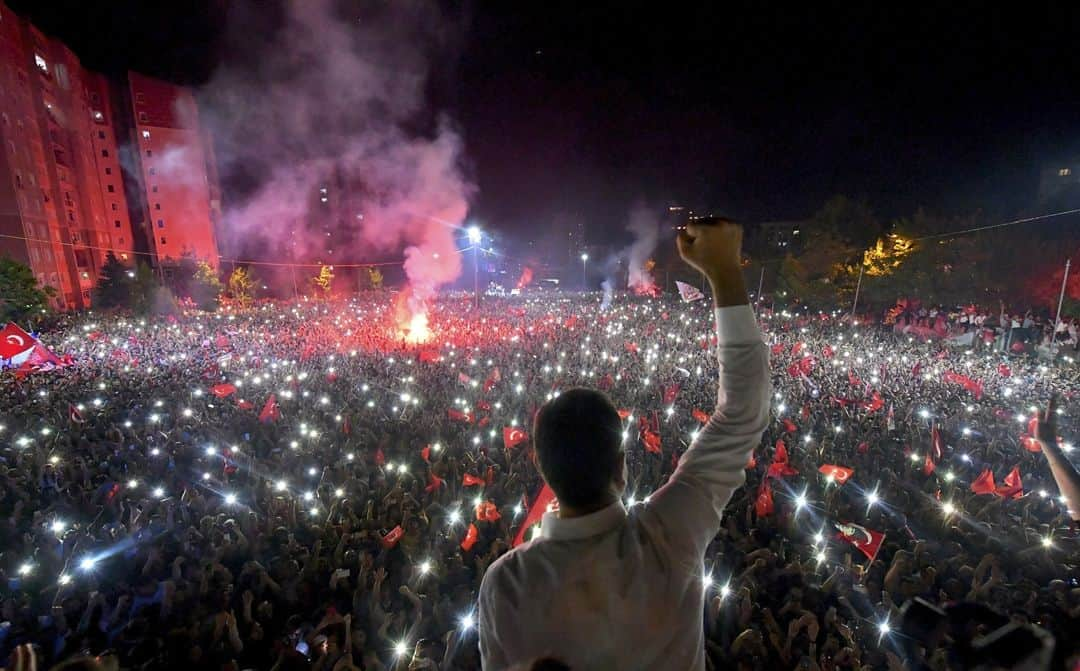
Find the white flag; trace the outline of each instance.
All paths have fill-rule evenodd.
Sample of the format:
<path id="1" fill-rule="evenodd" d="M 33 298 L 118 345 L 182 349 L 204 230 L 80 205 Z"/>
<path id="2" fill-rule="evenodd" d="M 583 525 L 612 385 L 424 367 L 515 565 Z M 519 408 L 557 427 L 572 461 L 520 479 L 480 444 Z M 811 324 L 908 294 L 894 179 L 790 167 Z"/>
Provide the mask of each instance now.
<path id="1" fill-rule="evenodd" d="M 684 302 L 691 302 L 702 299 L 705 297 L 702 291 L 693 286 L 676 280 L 676 284 L 681 297 Z"/>

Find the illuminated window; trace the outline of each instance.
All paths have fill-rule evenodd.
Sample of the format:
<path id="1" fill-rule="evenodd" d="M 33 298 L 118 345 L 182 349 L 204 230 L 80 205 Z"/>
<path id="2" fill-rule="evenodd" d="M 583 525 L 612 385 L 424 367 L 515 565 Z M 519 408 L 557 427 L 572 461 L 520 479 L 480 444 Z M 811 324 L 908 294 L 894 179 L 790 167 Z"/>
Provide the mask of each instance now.
<path id="1" fill-rule="evenodd" d="M 158 221 L 157 219 L 157 226 L 159 229 L 163 229 L 165 224 L 163 219 L 159 219 Z"/>
<path id="2" fill-rule="evenodd" d="M 99 111 L 94 111 L 93 114 L 93 119 L 96 121 L 103 121 L 104 119 L 103 113 Z"/>
<path id="3" fill-rule="evenodd" d="M 138 113 L 139 121 L 144 123 L 148 121 L 148 116 L 146 112 L 140 112 Z"/>
<path id="4" fill-rule="evenodd" d="M 141 133 L 143 138 L 145 139 L 149 139 L 150 137 L 150 131 L 148 130 L 142 130 Z"/>
<path id="5" fill-rule="evenodd" d="M 1065 177 L 1071 175 L 1071 169 L 1069 168 L 1062 168 L 1060 169 L 1059 170 L 1059 176 Z"/>
<path id="6" fill-rule="evenodd" d="M 151 149 L 147 149 L 146 151 L 146 155 L 149 157 L 152 156 L 152 151 Z"/>
<path id="7" fill-rule="evenodd" d="M 35 63 L 40 70 L 46 73 L 48 72 L 48 65 L 46 61 L 41 55 L 35 54 Z"/>
<path id="8" fill-rule="evenodd" d="M 152 175 L 156 175 L 156 171 L 155 168 L 151 167 L 150 169 L 149 167 L 149 174 Z"/>

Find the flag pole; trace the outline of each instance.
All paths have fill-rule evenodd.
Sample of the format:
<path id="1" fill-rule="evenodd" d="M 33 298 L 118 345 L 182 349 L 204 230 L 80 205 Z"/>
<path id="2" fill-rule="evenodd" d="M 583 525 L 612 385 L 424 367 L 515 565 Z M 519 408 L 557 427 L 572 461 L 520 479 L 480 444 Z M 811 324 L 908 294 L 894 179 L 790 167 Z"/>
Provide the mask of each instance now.
<path id="1" fill-rule="evenodd" d="M 761 272 L 759 278 L 759 283 L 756 296 L 755 309 L 760 308 L 761 298 L 761 294 L 763 286 L 763 282 L 765 270 L 765 265 L 762 261 L 761 268 Z"/>
<path id="2" fill-rule="evenodd" d="M 1061 311 L 1071 264 L 1071 259 L 1066 259 L 1065 269 L 1058 302 L 1054 328 L 1052 334 L 1051 358 L 1056 357 L 1057 351 L 1057 333 L 1060 323 Z"/>
<path id="3" fill-rule="evenodd" d="M 859 295 L 861 287 L 861 283 L 865 267 L 865 263 L 860 263 L 860 273 L 858 279 L 853 302 L 853 306 L 851 312 L 851 316 L 853 320 L 857 307 Z"/>

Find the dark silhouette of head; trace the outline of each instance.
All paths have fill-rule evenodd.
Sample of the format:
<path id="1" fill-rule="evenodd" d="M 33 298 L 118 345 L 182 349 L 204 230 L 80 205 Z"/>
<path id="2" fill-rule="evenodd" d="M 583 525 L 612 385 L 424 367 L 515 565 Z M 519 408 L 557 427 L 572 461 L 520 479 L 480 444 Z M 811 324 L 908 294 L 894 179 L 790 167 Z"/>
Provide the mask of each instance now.
<path id="1" fill-rule="evenodd" d="M 625 457 L 622 445 L 622 425 L 617 410 L 606 395 L 594 390 L 577 388 L 565 391 L 544 405 L 536 414 L 533 433 L 536 460 L 540 471 L 563 507 L 591 510 L 610 504 L 620 496 L 625 485 Z"/>

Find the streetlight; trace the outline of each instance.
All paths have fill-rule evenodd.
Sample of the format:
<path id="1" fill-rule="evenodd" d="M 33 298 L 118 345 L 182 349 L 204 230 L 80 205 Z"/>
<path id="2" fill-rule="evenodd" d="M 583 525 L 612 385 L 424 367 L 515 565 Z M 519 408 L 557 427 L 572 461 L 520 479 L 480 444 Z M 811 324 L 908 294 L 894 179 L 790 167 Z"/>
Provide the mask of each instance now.
<path id="1" fill-rule="evenodd" d="M 478 258 L 479 250 L 483 235 L 478 226 L 472 225 L 467 230 L 467 237 L 473 247 L 474 257 L 474 300 L 475 308 L 478 309 L 480 298 L 478 280 Z"/>
<path id="2" fill-rule="evenodd" d="M 587 291 L 587 271 L 586 266 L 589 256 L 587 253 L 582 253 L 580 257 L 583 264 L 583 286 Z"/>

